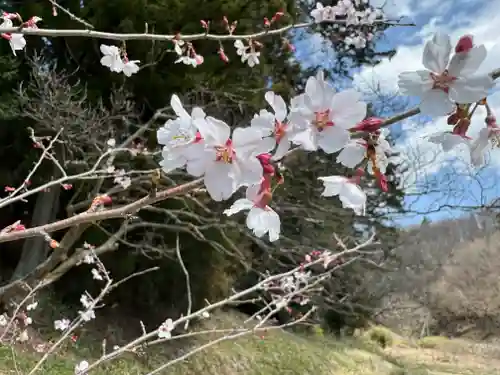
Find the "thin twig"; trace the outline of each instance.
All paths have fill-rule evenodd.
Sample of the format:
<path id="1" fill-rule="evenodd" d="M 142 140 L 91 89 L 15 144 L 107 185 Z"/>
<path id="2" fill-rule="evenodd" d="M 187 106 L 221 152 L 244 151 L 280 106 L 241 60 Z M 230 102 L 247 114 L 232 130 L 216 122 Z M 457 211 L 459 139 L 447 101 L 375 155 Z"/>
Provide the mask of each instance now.
<path id="1" fill-rule="evenodd" d="M 67 9 L 58 4 L 56 1 L 52 0 L 48 0 L 52 5 L 60 10 L 64 13 L 68 15 L 71 19 L 78 22 L 82 24 L 86 27 L 92 29 L 95 27 L 86 21 L 78 17 L 71 12 Z"/>
<path id="2" fill-rule="evenodd" d="M 186 280 L 186 286 L 188 302 L 187 315 L 191 315 L 192 305 L 192 299 L 190 283 L 190 278 L 189 273 L 183 261 L 180 250 L 180 242 L 179 235 L 177 232 L 176 245 L 176 254 L 178 258 L 181 267 L 184 273 Z M 188 319 L 185 323 L 184 329 L 187 330 L 189 325 L 189 321 Z"/>

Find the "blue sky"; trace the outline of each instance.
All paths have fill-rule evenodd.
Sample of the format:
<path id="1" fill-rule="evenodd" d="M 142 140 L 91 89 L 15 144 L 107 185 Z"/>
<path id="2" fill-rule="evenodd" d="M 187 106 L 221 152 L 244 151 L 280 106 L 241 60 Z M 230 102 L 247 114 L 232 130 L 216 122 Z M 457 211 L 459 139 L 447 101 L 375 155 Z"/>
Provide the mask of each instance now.
<path id="1" fill-rule="evenodd" d="M 436 132 L 452 130 L 445 117 L 434 119 L 415 117 L 397 125 L 398 135 L 397 149 L 404 155 L 404 162 L 410 169 L 403 177 L 407 193 L 406 206 L 411 213 L 395 218 L 398 224 L 409 225 L 421 222 L 424 216 L 432 220 L 455 218 L 464 214 L 465 210 L 483 205 L 500 196 L 500 151 L 496 150 L 490 153 L 487 165 L 480 170 L 473 170 L 468 164 L 469 156 L 466 148 L 459 148 L 449 153 L 445 154 L 436 146 L 426 141 L 425 137 Z M 378 44 L 380 51 L 395 47 L 398 53 L 389 61 L 385 61 L 373 68 L 365 68 L 354 74 L 354 86 L 365 92 L 371 92 L 375 84 L 384 92 L 390 94 L 398 94 L 397 77 L 401 71 L 422 69 L 422 51 L 425 43 L 437 30 L 447 33 L 451 36 L 453 44 L 463 34 L 473 34 L 476 44 L 484 44 L 490 53 L 480 69 L 481 73 L 500 68 L 500 48 L 498 26 L 500 22 L 500 0 L 384 0 L 371 0 L 372 4 L 379 5 L 386 2 L 386 12 L 390 18 L 404 17 L 403 21 L 412 21 L 417 27 L 401 27 L 389 29 Z M 320 61 L 325 68 L 335 57 L 333 53 L 323 48 L 321 38 L 316 35 L 305 41 L 297 44 L 298 57 L 302 62 L 315 64 Z M 484 125 L 485 111 L 479 110 L 473 118 L 470 133 L 474 137 Z M 500 92 L 494 92 L 488 99 L 496 114 L 500 117 Z M 418 103 L 418 99 L 408 98 L 411 103 Z M 336 82 L 337 85 L 342 87 L 347 84 Z"/>

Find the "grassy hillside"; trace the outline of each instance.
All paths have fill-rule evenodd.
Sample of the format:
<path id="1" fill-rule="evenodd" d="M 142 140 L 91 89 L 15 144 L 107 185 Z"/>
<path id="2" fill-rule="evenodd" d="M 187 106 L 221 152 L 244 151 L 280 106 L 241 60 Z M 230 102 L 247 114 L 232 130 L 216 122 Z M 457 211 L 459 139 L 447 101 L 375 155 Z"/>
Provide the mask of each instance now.
<path id="1" fill-rule="evenodd" d="M 386 349 L 376 344 L 372 339 L 379 337 L 380 333 L 367 332 L 357 339 L 337 339 L 319 334 L 308 336 L 273 330 L 263 337 L 249 336 L 236 341 L 226 342 L 193 357 L 188 361 L 174 366 L 163 373 L 175 375 L 193 374 L 214 375 L 346 375 L 350 374 L 383 375 L 444 375 L 448 374 L 487 375 L 500 374 L 500 348 L 458 340 L 449 340 L 445 338 L 426 338 L 420 342 L 413 343 L 392 334 Z M 124 358 L 98 370 L 94 374 L 119 375 L 146 374 L 153 369 L 155 364 L 162 360 L 160 351 L 155 356 L 140 359 Z M 23 374 L 35 363 L 37 354 L 20 349 L 14 351 L 7 347 L 0 347 L 0 374 Z M 51 359 L 41 373 L 45 375 L 72 375 L 74 370 L 74 363 L 91 354 L 83 346 L 75 351 L 74 349 Z"/>

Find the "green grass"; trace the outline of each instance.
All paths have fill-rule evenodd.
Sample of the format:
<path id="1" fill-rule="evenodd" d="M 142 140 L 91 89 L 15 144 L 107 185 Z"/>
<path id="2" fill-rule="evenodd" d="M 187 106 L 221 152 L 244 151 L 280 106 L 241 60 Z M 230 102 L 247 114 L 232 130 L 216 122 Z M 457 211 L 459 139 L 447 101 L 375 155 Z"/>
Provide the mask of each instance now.
<path id="1" fill-rule="evenodd" d="M 452 353 L 436 344 L 429 348 L 424 348 L 396 339 L 390 347 L 383 349 L 366 335 L 356 339 L 336 339 L 327 335 L 313 335 L 296 334 L 280 331 L 273 331 L 266 334 L 264 338 L 257 336 L 247 336 L 234 341 L 224 342 L 192 357 L 188 361 L 172 366 L 163 374 L 176 375 L 196 374 L 211 375 L 450 375 L 491 375 L 500 373 L 500 356 L 495 351 L 486 355 L 470 348 L 475 344 L 458 341 Z M 139 360 L 135 357 L 129 356 L 107 364 L 92 373 L 106 375 L 125 375 L 146 374 L 165 360 L 161 352 L 167 352 L 169 347 L 157 347 L 149 357 Z M 45 375 L 70 375 L 74 373 L 74 364 L 83 359 L 89 359 L 95 350 L 89 350 L 86 344 L 81 343 L 78 348 L 67 348 L 64 353 L 51 357 L 39 373 Z M 0 348 L 0 375 L 14 375 L 25 374 L 36 362 L 40 355 L 26 349 L 16 348 L 14 361 L 13 349 L 4 346 Z"/>

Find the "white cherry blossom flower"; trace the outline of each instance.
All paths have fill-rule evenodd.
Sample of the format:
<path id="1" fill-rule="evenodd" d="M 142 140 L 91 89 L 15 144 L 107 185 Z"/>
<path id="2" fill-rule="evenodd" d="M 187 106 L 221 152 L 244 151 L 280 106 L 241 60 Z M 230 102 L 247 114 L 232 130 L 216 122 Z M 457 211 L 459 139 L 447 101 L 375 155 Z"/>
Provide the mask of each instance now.
<path id="1" fill-rule="evenodd" d="M 194 67 L 196 67 L 204 62 L 204 60 L 203 56 L 199 55 L 195 55 L 194 57 L 185 55 L 184 56 L 180 56 L 174 63 L 183 63 L 186 65 L 190 65 Z"/>
<path id="2" fill-rule="evenodd" d="M 55 320 L 54 323 L 54 329 L 57 330 L 64 331 L 69 327 L 70 323 L 71 323 L 69 319 L 63 319 L 59 320 Z"/>
<path id="3" fill-rule="evenodd" d="M 256 51 L 253 45 L 245 46 L 243 42 L 239 39 L 234 41 L 234 46 L 236 49 L 237 55 L 241 56 L 241 62 L 247 62 L 249 67 L 253 67 L 260 63 L 259 56 L 260 58 L 260 52 Z"/>
<path id="4" fill-rule="evenodd" d="M 15 57 L 16 55 L 16 51 L 23 50 L 26 46 L 26 41 L 23 34 L 10 33 L 2 33 L 1 35 L 4 39 L 8 40 Z M 2 18 L 3 22 L 0 26 L 0 33 L 1 29 L 12 28 L 13 24 L 12 19 L 17 18 L 17 14 L 4 13 Z"/>
<path id="5" fill-rule="evenodd" d="M 103 279 L 102 275 L 100 273 L 97 269 L 93 268 L 91 271 L 93 278 L 94 279 L 100 281 L 104 280 Z"/>
<path id="6" fill-rule="evenodd" d="M 173 322 L 170 318 L 163 322 L 158 329 L 158 336 L 159 338 L 163 338 L 170 339 L 171 337 L 171 333 L 175 327 Z"/>
<path id="7" fill-rule="evenodd" d="M 6 317 L 5 314 L 1 314 L 3 315 L 0 315 L 0 326 L 4 326 L 7 325 L 8 322 Z"/>
<path id="8" fill-rule="evenodd" d="M 316 77 L 310 77 L 306 84 L 305 93 L 292 99 L 292 106 L 289 118 L 292 124 L 303 131 L 295 136 L 292 141 L 308 151 L 315 151 L 319 148 L 329 154 L 334 153 L 342 149 L 350 140 L 350 129 L 363 119 L 366 114 L 366 103 L 360 101 L 362 95 L 354 90 L 347 90 L 337 93 L 324 79 L 323 71 L 319 71 Z"/>
<path id="9" fill-rule="evenodd" d="M 140 60 L 127 60 L 124 64 L 122 70 L 124 74 L 128 77 L 131 77 L 131 75 L 136 74 L 139 70 L 140 69 L 138 65 L 140 62 Z"/>
<path id="10" fill-rule="evenodd" d="M 236 128 L 231 136 L 231 129 L 225 122 L 211 117 L 193 120 L 204 141 L 204 147 L 192 147 L 184 154 L 187 159 L 187 171 L 192 175 L 198 177 L 204 176 L 204 181 L 207 191 L 214 200 L 221 201 L 230 198 L 235 191 L 241 186 L 246 186 L 259 183 L 262 177 L 263 169 L 260 162 L 256 156 L 269 151 L 273 148 L 273 140 L 268 138 L 264 139 L 262 133 L 254 128 Z"/>
<path id="11" fill-rule="evenodd" d="M 388 159 L 388 155 L 391 151 L 390 145 L 386 139 L 384 134 L 382 131 L 378 136 L 378 137 L 373 146 L 370 146 L 366 140 L 362 139 L 353 140 L 347 144 L 337 157 L 337 162 L 349 168 L 354 168 L 367 159 L 371 160 L 369 161 L 367 169 L 370 174 L 374 174 L 373 163 L 376 162 L 376 168 L 383 174 L 385 174 L 389 161 Z"/>
<path id="12" fill-rule="evenodd" d="M 86 375 L 87 373 L 87 369 L 89 368 L 89 364 L 85 359 L 75 366 L 75 375 Z"/>
<path id="13" fill-rule="evenodd" d="M 162 153 L 163 160 L 159 163 L 163 170 L 167 173 L 175 169 L 185 166 L 187 162 L 187 156 L 193 152 L 201 152 L 204 148 L 204 143 L 201 136 L 197 137 L 198 130 L 194 123 L 196 119 L 203 119 L 207 116 L 202 109 L 197 107 L 193 108 L 191 115 L 188 114 L 177 95 L 172 95 L 171 100 L 171 106 L 178 117 L 174 120 L 168 120 L 157 132 L 157 139 L 159 144 L 164 145 Z"/>
<path id="14" fill-rule="evenodd" d="M 17 338 L 17 341 L 22 342 L 28 341 L 29 340 L 29 336 L 27 330 L 23 330 L 19 335 Z"/>
<path id="15" fill-rule="evenodd" d="M 364 215 L 365 211 L 367 196 L 359 186 L 352 180 L 343 176 L 326 176 L 317 178 L 322 181 L 325 188 L 321 195 L 327 197 L 338 195 L 343 207 L 353 209 L 354 212 L 359 215 Z"/>
<path id="16" fill-rule="evenodd" d="M 123 71 L 124 67 L 124 63 L 121 57 L 121 53 L 120 49 L 116 46 L 112 45 L 108 45 L 100 44 L 100 50 L 103 56 L 100 61 L 101 65 L 109 68 L 112 72 L 116 72 L 118 73 Z"/>
<path id="17" fill-rule="evenodd" d="M 279 160 L 289 151 L 291 143 L 291 139 L 297 135 L 299 131 L 291 124 L 286 122 L 287 112 L 288 112 L 286 104 L 282 97 L 269 90 L 265 95 L 266 100 L 273 110 L 274 114 L 266 110 L 261 110 L 260 113 L 255 115 L 251 122 L 251 127 L 255 127 L 263 132 L 264 136 L 273 136 L 277 148 L 272 158 L 274 160 Z"/>
<path id="18" fill-rule="evenodd" d="M 425 46 L 423 56 L 423 64 L 426 69 L 413 72 L 404 72 L 400 74 L 398 83 L 402 94 L 417 96 L 421 97 L 420 109 L 423 114 L 434 116 L 446 115 L 455 109 L 455 102 L 461 104 L 473 103 L 487 96 L 489 90 L 495 83 L 490 75 L 474 75 L 486 57 L 486 48 L 482 45 L 469 48 L 462 48 L 464 43 L 462 39 L 455 49 L 455 53 L 450 60 L 452 49 L 450 37 L 442 33 L 436 33 L 433 37 Z M 472 47 L 472 38 L 468 41 Z"/>
<path id="19" fill-rule="evenodd" d="M 267 193 L 262 188 L 262 184 L 249 186 L 246 191 L 246 198 L 236 200 L 229 209 L 224 210 L 224 215 L 231 216 L 244 210 L 249 210 L 246 221 L 247 227 L 253 232 L 256 237 L 263 237 L 267 232 L 271 243 L 279 239 L 281 224 L 279 216 L 272 208 L 268 206 L 267 201 L 263 196 Z"/>
<path id="20" fill-rule="evenodd" d="M 79 313 L 80 315 L 83 320 L 88 322 L 89 321 L 90 321 L 96 317 L 93 309 L 91 309 L 84 311 L 85 312 L 79 311 Z"/>
<path id="21" fill-rule="evenodd" d="M 38 302 L 36 301 L 32 303 L 27 305 L 26 307 L 27 311 L 35 310 L 37 308 L 38 304 Z"/>
<path id="22" fill-rule="evenodd" d="M 87 309 L 91 306 L 93 302 L 91 298 L 86 294 L 82 294 L 80 301 L 85 308 Z"/>
<path id="23" fill-rule="evenodd" d="M 481 129 L 479 135 L 474 141 L 470 143 L 470 160 L 472 165 L 476 167 L 484 166 L 485 162 L 485 154 L 491 149 L 491 145 L 490 138 L 498 134 L 498 129 L 491 129 L 490 127 Z"/>

